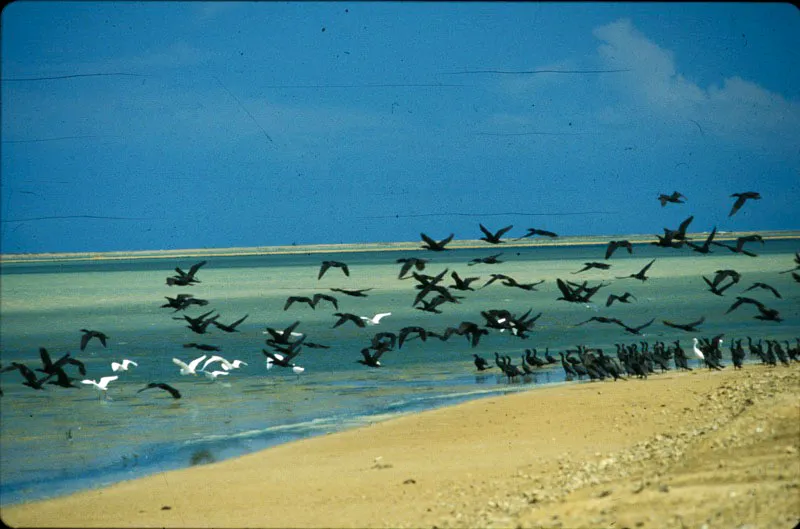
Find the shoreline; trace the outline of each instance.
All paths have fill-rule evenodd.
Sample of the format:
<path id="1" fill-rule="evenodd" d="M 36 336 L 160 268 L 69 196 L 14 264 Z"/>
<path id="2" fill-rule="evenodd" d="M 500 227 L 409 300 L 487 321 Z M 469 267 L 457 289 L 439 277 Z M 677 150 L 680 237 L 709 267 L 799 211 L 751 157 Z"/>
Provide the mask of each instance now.
<path id="1" fill-rule="evenodd" d="M 0 254 L 0 264 L 50 262 L 130 260 L 148 259 L 263 256 L 272 255 L 343 253 L 394 251 L 424 251 L 420 241 L 398 242 L 354 243 L 241 247 L 221 248 L 149 250 L 95 252 L 73 252 L 18 254 Z M 519 241 L 508 239 L 503 248 L 512 248 L 602 245 L 615 238 L 626 238 L 633 244 L 647 244 L 656 241 L 653 235 L 637 234 L 623 235 L 567 236 L 554 239 L 530 239 Z M 722 241 L 731 241 L 740 236 L 759 234 L 766 240 L 785 239 L 800 239 L 800 231 L 796 230 L 773 231 L 748 231 L 719 233 L 715 239 Z M 490 247 L 481 240 L 465 240 L 452 240 L 447 249 L 477 249 Z M 691 238 L 706 238 L 709 232 L 698 232 L 686 234 Z"/>
<path id="2" fill-rule="evenodd" d="M 593 527 L 615 521 L 620 526 L 677 525 L 698 526 L 709 517 L 719 526 L 751 522 L 760 527 L 792 526 L 800 517 L 800 504 L 791 500 L 800 487 L 800 426 L 795 419 L 800 408 L 800 363 L 785 367 L 746 366 L 744 370 L 670 372 L 639 380 L 569 384 L 485 398 L 411 414 L 351 429 L 296 441 L 224 461 L 167 472 L 47 500 L 12 505 L 0 509 L 3 520 L 11 526 L 68 527 L 251 527 L 439 527 L 512 526 Z"/>

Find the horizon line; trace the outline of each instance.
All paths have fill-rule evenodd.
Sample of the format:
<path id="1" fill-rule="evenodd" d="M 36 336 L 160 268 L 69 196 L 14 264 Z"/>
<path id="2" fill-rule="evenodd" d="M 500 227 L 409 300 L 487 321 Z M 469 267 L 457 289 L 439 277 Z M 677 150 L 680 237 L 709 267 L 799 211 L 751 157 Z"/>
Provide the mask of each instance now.
<path id="1" fill-rule="evenodd" d="M 300 245 L 291 244 L 287 245 L 232 247 L 158 249 L 144 250 L 125 250 L 58 252 L 16 253 L 0 254 L 0 264 L 71 261 L 95 261 L 207 257 L 263 256 L 268 255 L 344 253 L 391 251 L 429 251 L 421 246 L 422 241 L 392 241 L 388 242 L 353 243 L 324 243 Z M 556 246 L 577 246 L 606 244 L 608 239 L 627 238 L 633 244 L 646 244 L 657 241 L 654 234 L 606 234 L 604 235 L 571 235 L 546 238 L 506 239 L 502 245 L 489 244 L 479 239 L 453 240 L 447 247 L 453 250 L 486 248 L 493 249 Z M 742 235 L 761 234 L 765 240 L 786 239 L 800 239 L 800 229 L 792 230 L 757 230 L 717 232 L 716 240 L 733 240 Z M 710 232 L 693 232 L 686 235 L 690 237 L 706 237 Z"/>

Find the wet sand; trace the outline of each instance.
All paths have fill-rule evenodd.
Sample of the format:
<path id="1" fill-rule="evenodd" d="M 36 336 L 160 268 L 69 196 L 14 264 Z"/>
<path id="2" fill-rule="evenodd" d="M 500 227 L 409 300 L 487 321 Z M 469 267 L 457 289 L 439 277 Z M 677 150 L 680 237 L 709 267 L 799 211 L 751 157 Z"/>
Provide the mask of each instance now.
<path id="1" fill-rule="evenodd" d="M 475 401 L 397 418 L 348 431 L 290 443 L 235 459 L 165 473 L 55 499 L 0 509 L 4 523 L 18 527 L 632 527 L 793 527 L 800 519 L 800 363 L 787 367 L 747 366 L 737 373 L 730 367 L 720 372 L 664 373 L 642 380 L 570 384 Z"/>

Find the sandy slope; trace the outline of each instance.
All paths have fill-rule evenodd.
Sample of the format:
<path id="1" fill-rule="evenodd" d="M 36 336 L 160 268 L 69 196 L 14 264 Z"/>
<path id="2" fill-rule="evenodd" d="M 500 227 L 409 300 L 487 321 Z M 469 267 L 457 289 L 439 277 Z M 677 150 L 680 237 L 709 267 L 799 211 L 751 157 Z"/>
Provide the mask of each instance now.
<path id="1" fill-rule="evenodd" d="M 292 443 L 236 459 L 157 475 L 63 498 L 11 507 L 0 512 L 4 521 L 11 526 L 194 527 L 632 527 L 793 527 L 800 519 L 800 363 L 787 367 L 748 366 L 742 371 L 670 373 L 639 380 L 568 385 L 478 401 L 404 417 L 350 431 Z"/>

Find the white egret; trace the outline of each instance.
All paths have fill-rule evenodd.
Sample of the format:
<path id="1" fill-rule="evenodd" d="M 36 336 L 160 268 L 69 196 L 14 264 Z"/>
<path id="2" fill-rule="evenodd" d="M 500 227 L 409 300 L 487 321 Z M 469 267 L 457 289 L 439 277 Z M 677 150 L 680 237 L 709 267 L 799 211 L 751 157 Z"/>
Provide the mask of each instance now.
<path id="1" fill-rule="evenodd" d="M 207 358 L 206 354 L 191 361 L 188 365 L 179 359 L 177 358 L 173 358 L 172 361 L 181 368 L 179 373 L 182 375 L 197 375 L 197 368 L 200 363 Z"/>
<path id="2" fill-rule="evenodd" d="M 116 376 L 110 376 L 102 377 L 98 383 L 98 381 L 86 379 L 81 381 L 83 384 L 92 385 L 99 391 L 99 398 L 103 398 L 108 388 L 108 384 L 113 381 L 118 379 L 120 377 Z"/>
<path id="3" fill-rule="evenodd" d="M 114 362 L 111 363 L 111 367 L 113 372 L 123 371 L 127 371 L 130 365 L 138 367 L 138 363 L 135 362 L 128 359 L 123 359 L 122 363 Z"/>
<path id="4" fill-rule="evenodd" d="M 386 313 L 380 313 L 376 314 L 372 317 L 360 316 L 360 318 L 370 325 L 378 325 L 383 318 L 392 315 L 391 311 Z"/>

